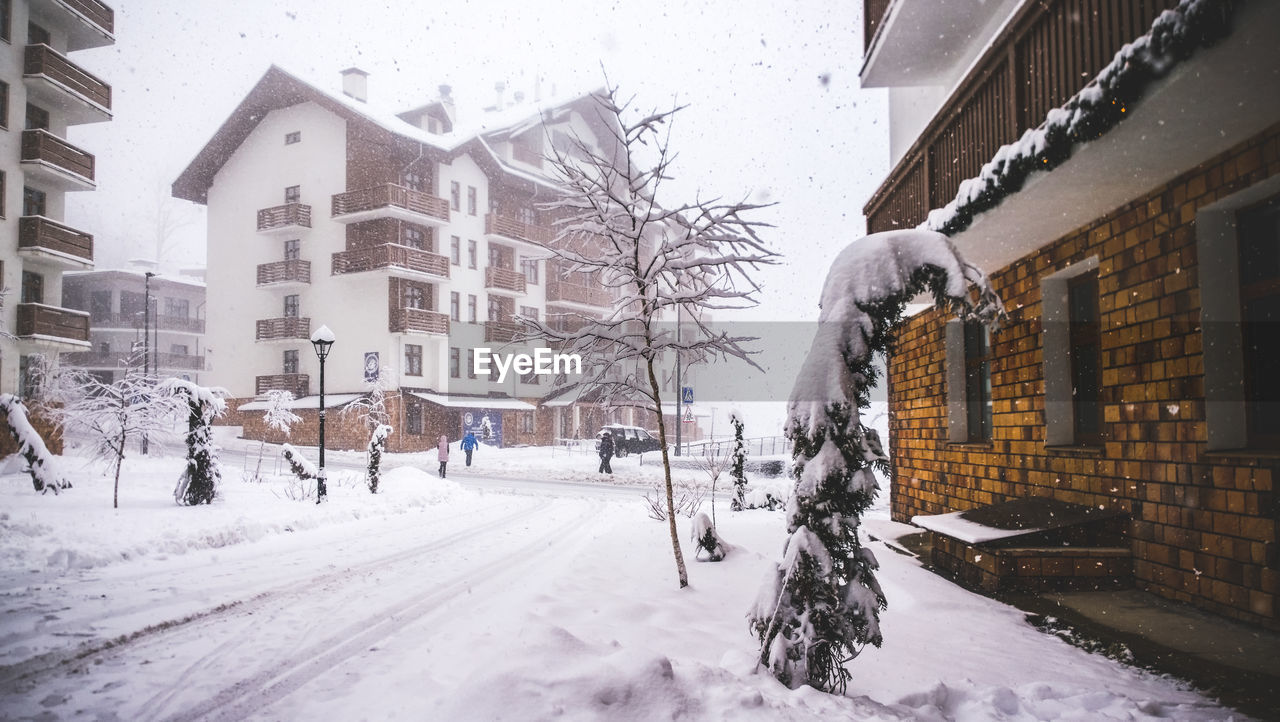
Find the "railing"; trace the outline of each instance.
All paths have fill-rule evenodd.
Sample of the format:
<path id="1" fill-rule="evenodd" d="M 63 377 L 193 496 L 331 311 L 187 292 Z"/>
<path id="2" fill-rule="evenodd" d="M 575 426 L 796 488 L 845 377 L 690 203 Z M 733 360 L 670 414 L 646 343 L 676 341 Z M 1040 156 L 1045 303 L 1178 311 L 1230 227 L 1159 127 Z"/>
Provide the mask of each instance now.
<path id="1" fill-rule="evenodd" d="M 401 333 L 412 332 L 447 335 L 449 331 L 449 318 L 447 314 L 431 310 L 408 308 L 392 309 L 389 326 L 391 332 Z"/>
<path id="2" fill-rule="evenodd" d="M 257 265 L 257 278 L 256 283 L 260 286 L 279 283 L 299 283 L 310 284 L 311 261 L 295 259 L 281 261 L 262 264 Z"/>
<path id="3" fill-rule="evenodd" d="M 749 457 L 781 455 L 790 455 L 793 449 L 791 442 L 784 435 L 752 438 L 743 440 L 745 454 Z M 682 456 L 694 457 L 727 455 L 733 453 L 736 443 L 734 439 L 719 438 L 715 440 L 704 440 L 684 442 L 680 445 Z M 668 441 L 674 439 L 674 432 L 668 428 Z"/>
<path id="4" fill-rule="evenodd" d="M 296 399 L 309 395 L 309 374 L 275 374 L 255 377 L 255 395 L 261 395 L 271 390 L 283 390 L 292 392 Z"/>
<path id="5" fill-rule="evenodd" d="M 41 216 L 26 216 L 19 219 L 19 248 L 41 248 L 68 255 L 91 262 L 93 258 L 93 236 L 56 222 Z"/>
<path id="6" fill-rule="evenodd" d="M 868 232 L 914 227 L 925 220 L 929 211 L 953 200 L 963 180 L 975 177 L 1001 146 L 1015 141 L 1023 130 L 1040 125 L 1050 109 L 1063 105 L 1109 62 L 1121 47 L 1146 32 L 1158 13 L 1177 4 L 1175 0 L 1095 3 L 1091 0 L 1059 0 L 1027 4 L 943 105 L 864 208 Z"/>
<path id="7" fill-rule="evenodd" d="M 590 287 L 566 283 L 552 280 L 547 280 L 546 297 L 547 302 L 571 302 L 606 308 L 612 306 L 612 297 L 606 289 L 597 287 Z"/>
<path id="8" fill-rule="evenodd" d="M 393 267 L 448 278 L 450 273 L 449 260 L 446 256 L 395 244 L 384 244 L 367 248 L 337 252 L 332 255 L 332 275 L 340 275 Z"/>
<path id="9" fill-rule="evenodd" d="M 95 176 L 95 157 L 91 154 L 87 153 L 44 129 L 23 130 L 22 137 L 21 161 L 40 161 L 47 162 L 64 170 L 92 182 Z"/>
<path id="10" fill-rule="evenodd" d="M 529 224 L 507 217 L 496 214 L 487 214 L 485 218 L 485 232 L 489 235 L 496 235 L 542 245 L 548 245 L 554 240 L 555 234 L 548 228 L 539 225 Z"/>
<path id="11" fill-rule="evenodd" d="M 17 336 L 22 337 L 41 336 L 87 342 L 89 338 L 89 313 L 34 303 L 19 303 L 17 307 Z"/>
<path id="12" fill-rule="evenodd" d="M 541 152 L 529 149 L 517 144 L 513 144 L 512 155 L 514 160 L 533 166 L 540 168 L 542 167 L 544 159 Z"/>
<path id="13" fill-rule="evenodd" d="M 143 363 L 141 355 L 130 352 L 75 352 L 61 355 L 61 359 L 63 363 L 73 366 L 85 368 L 119 368 L 134 365 L 139 366 Z M 204 366 L 204 356 L 154 352 L 148 355 L 151 365 L 157 369 L 203 370 Z"/>
<path id="14" fill-rule="evenodd" d="M 863 25 L 864 57 L 872 46 L 872 42 L 893 0 L 863 0 Z"/>
<path id="15" fill-rule="evenodd" d="M 71 8 L 110 34 L 114 34 L 114 12 L 112 8 L 105 4 L 96 0 L 59 0 L 65 5 Z"/>
<path id="16" fill-rule="evenodd" d="M 263 319 L 256 321 L 256 340 L 308 339 L 310 334 L 310 318 L 282 317 L 281 318 Z"/>
<path id="17" fill-rule="evenodd" d="M 83 69 L 47 45 L 27 45 L 24 52 L 24 75 L 31 76 L 43 75 L 70 89 L 83 98 L 105 109 L 111 109 L 112 91 L 111 86 Z"/>
<path id="18" fill-rule="evenodd" d="M 295 227 L 311 228 L 311 206 L 299 203 L 289 203 L 283 205 L 260 209 L 257 213 L 257 231 L 267 231 Z"/>
<path id="19" fill-rule="evenodd" d="M 484 324 L 484 338 L 485 342 L 501 342 L 505 343 L 510 342 L 518 335 L 522 332 L 522 328 L 513 322 L 505 321 L 486 321 Z"/>
<path id="20" fill-rule="evenodd" d="M 354 213 L 392 207 L 399 208 L 447 222 L 450 218 L 448 202 L 424 192 L 416 191 L 394 184 L 389 183 L 368 188 L 345 192 L 332 196 L 331 215 L 337 217 Z"/>
<path id="21" fill-rule="evenodd" d="M 147 322 L 142 310 L 130 313 L 91 313 L 91 321 L 93 326 L 102 329 L 142 329 Z M 150 317 L 149 322 L 152 328 L 164 331 L 173 331 L 198 334 L 204 333 L 205 327 L 204 319 L 188 316 L 163 315 Z"/>
<path id="22" fill-rule="evenodd" d="M 511 270 L 487 266 L 485 270 L 485 288 L 505 290 L 520 293 L 526 293 L 526 280 L 523 274 Z"/>

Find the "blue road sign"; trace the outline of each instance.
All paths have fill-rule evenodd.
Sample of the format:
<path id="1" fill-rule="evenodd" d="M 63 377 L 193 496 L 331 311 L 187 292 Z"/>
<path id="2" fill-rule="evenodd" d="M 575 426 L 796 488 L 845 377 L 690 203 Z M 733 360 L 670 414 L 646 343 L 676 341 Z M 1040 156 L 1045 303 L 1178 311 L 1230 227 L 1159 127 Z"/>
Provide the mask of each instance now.
<path id="1" fill-rule="evenodd" d="M 690 404 L 694 403 L 694 391 L 693 387 L 682 387 L 682 404 Z"/>

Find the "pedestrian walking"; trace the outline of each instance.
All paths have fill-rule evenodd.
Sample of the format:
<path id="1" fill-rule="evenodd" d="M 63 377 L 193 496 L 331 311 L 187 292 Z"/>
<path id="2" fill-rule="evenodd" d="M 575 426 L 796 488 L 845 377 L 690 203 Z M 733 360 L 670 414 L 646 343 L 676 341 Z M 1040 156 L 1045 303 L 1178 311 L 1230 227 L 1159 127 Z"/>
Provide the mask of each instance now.
<path id="1" fill-rule="evenodd" d="M 461 443 L 461 448 L 465 455 L 465 463 L 467 467 L 471 466 L 473 452 L 478 448 L 478 442 L 472 432 L 467 432 Z"/>
<path id="2" fill-rule="evenodd" d="M 614 452 L 614 442 L 611 433 L 605 430 L 602 434 L 599 449 L 599 454 L 601 461 L 599 469 L 599 473 L 604 473 L 613 474 L 610 462 Z"/>
<path id="3" fill-rule="evenodd" d="M 449 457 L 449 442 L 446 435 L 442 434 L 439 438 L 437 447 L 439 464 L 439 474 L 440 478 L 446 478 L 446 467 Z"/>

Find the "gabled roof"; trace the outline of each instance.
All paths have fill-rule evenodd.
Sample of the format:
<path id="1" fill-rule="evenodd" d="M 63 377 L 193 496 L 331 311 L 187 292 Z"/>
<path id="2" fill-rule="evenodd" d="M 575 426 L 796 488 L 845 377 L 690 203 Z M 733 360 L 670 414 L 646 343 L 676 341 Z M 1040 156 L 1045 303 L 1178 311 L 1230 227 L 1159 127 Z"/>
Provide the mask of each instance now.
<path id="1" fill-rule="evenodd" d="M 465 129 L 455 124 L 452 133 L 432 134 L 407 122 L 399 115 L 382 112 L 350 97 L 323 89 L 273 64 L 173 183 L 172 194 L 176 197 L 204 204 L 214 177 L 269 112 L 311 101 L 348 121 L 365 123 L 401 139 L 434 150 L 441 160 L 476 150 L 487 154 L 495 167 L 524 181 L 547 184 L 548 179 L 512 168 L 497 156 L 485 138 L 504 139 L 542 124 L 544 118 L 559 117 L 572 106 L 580 104 L 601 91 L 593 91 L 545 108 L 514 107 L 478 117 L 473 125 Z"/>

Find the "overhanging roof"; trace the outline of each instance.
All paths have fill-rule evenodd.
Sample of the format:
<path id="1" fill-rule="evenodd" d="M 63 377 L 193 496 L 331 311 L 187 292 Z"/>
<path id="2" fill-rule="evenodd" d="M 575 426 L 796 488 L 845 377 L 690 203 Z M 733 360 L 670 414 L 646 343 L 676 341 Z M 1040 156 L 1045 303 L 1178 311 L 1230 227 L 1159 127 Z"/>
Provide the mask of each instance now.
<path id="1" fill-rule="evenodd" d="M 462 408 L 508 410 L 531 411 L 536 410 L 536 407 L 526 402 L 511 398 L 452 396 L 422 392 L 408 392 L 413 396 L 441 406 L 452 408 Z"/>

